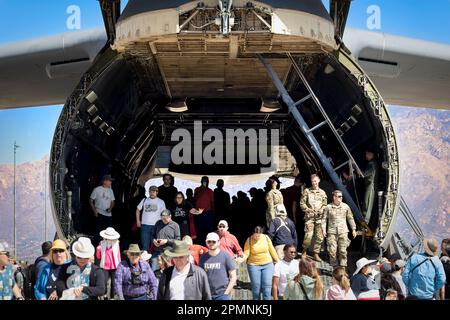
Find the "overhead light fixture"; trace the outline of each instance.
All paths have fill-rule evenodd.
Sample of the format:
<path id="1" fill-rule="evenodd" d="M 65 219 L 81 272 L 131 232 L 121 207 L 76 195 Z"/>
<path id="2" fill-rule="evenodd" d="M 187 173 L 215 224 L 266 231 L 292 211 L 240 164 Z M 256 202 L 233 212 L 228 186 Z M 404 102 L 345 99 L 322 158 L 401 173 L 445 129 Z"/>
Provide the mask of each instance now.
<path id="1" fill-rule="evenodd" d="M 110 127 L 109 126 L 106 122 L 104 122 L 100 124 L 99 128 L 101 132 L 103 132 Z"/>
<path id="2" fill-rule="evenodd" d="M 261 98 L 261 105 L 260 112 L 267 113 L 275 112 L 276 111 L 281 109 L 281 106 L 277 99 L 267 99 Z"/>
<path id="3" fill-rule="evenodd" d="M 87 113 L 91 116 L 93 116 L 98 110 L 98 109 L 95 104 L 93 104 L 87 109 Z"/>
<path id="4" fill-rule="evenodd" d="M 96 116 L 92 121 L 93 124 L 96 125 L 97 125 L 103 121 L 103 120 L 100 116 Z"/>
<path id="5" fill-rule="evenodd" d="M 184 99 L 173 99 L 166 107 L 166 109 L 172 112 L 184 112 L 188 111 L 188 108 L 186 102 L 187 98 L 182 98 Z"/>
<path id="6" fill-rule="evenodd" d="M 109 136 L 116 130 L 112 127 L 108 127 L 110 128 L 106 129 L 106 134 Z"/>
<path id="7" fill-rule="evenodd" d="M 325 67 L 324 72 L 326 74 L 330 74 L 334 72 L 336 70 L 329 64 L 328 63 Z"/>
<path id="8" fill-rule="evenodd" d="M 86 94 L 86 98 L 90 103 L 94 103 L 97 99 L 98 97 L 94 91 L 90 91 L 88 94 L 87 96 Z"/>
<path id="9" fill-rule="evenodd" d="M 358 122 L 356 118 L 354 116 L 350 116 L 347 120 L 347 121 L 351 126 L 355 126 Z"/>
<path id="10" fill-rule="evenodd" d="M 346 122 L 342 123 L 342 124 L 340 128 L 344 134 L 346 132 L 349 130 L 350 130 L 351 127 L 350 126 L 347 122 Z"/>
<path id="11" fill-rule="evenodd" d="M 362 113 L 362 110 L 360 106 L 356 104 L 352 107 L 351 112 L 354 116 L 357 116 Z"/>

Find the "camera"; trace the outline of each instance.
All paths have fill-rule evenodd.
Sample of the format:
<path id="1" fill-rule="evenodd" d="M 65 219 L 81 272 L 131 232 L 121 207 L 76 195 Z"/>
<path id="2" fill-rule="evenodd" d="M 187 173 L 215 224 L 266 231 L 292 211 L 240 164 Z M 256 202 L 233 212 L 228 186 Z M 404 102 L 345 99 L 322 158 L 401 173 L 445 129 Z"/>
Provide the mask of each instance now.
<path id="1" fill-rule="evenodd" d="M 142 285 L 142 281 L 141 276 L 142 272 L 141 270 L 137 271 L 133 271 L 132 269 L 131 274 L 131 283 L 134 285 Z"/>

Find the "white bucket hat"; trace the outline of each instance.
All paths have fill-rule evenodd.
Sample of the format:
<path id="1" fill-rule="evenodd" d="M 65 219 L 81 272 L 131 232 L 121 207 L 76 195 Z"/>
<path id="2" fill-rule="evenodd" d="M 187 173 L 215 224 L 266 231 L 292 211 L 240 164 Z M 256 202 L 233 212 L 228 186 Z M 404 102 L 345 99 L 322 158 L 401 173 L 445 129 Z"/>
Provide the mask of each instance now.
<path id="1" fill-rule="evenodd" d="M 113 228 L 112 227 L 108 227 L 107 229 L 101 231 L 100 234 L 101 237 L 108 240 L 116 240 L 120 238 L 120 234 Z"/>
<path id="2" fill-rule="evenodd" d="M 148 251 L 144 251 L 141 256 L 141 259 L 145 261 L 147 261 L 153 256 L 149 253 L 148 252 Z"/>
<path id="3" fill-rule="evenodd" d="M 367 265 L 369 265 L 377 261 L 375 260 L 369 260 L 365 257 L 360 259 L 356 262 L 357 269 L 356 270 L 353 274 L 354 275 L 358 274 L 363 267 Z"/>
<path id="4" fill-rule="evenodd" d="M 89 258 L 93 256 L 94 256 L 95 250 L 94 246 L 92 244 L 90 239 L 85 237 L 80 237 L 72 246 L 72 250 L 75 255 L 76 256 L 80 258 Z"/>

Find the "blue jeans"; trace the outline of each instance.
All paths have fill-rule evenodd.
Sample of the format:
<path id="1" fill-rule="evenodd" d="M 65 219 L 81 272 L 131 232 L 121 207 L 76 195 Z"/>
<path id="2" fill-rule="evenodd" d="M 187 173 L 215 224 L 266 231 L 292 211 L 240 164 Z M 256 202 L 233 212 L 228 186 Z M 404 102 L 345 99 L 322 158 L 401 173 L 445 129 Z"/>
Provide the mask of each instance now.
<path id="1" fill-rule="evenodd" d="M 105 216 L 99 213 L 97 218 L 96 219 L 96 233 L 94 237 L 94 246 L 97 246 L 101 240 L 100 234 L 99 236 L 100 231 L 104 230 L 109 227 L 112 227 L 112 217 Z"/>
<path id="2" fill-rule="evenodd" d="M 221 294 L 223 295 L 219 295 L 211 298 L 213 299 L 211 300 L 231 300 L 231 296 L 229 295 Z"/>
<path id="3" fill-rule="evenodd" d="M 146 294 L 142 295 L 143 296 L 133 298 L 129 297 L 130 298 L 126 297 L 125 300 L 149 300 L 147 295 Z"/>
<path id="4" fill-rule="evenodd" d="M 253 300 L 260 300 L 260 295 L 262 292 L 263 298 L 262 296 L 263 300 L 271 300 L 272 279 L 274 271 L 274 266 L 272 262 L 264 265 L 247 265 L 249 276 L 251 283 L 252 290 Z"/>
<path id="5" fill-rule="evenodd" d="M 160 269 L 159 265 L 158 264 L 158 256 L 162 254 L 164 252 L 158 251 L 154 251 L 152 254 L 152 256 L 149 262 L 153 272 L 154 272 Z"/>
<path id="6" fill-rule="evenodd" d="M 150 248 L 153 241 L 153 231 L 155 226 L 153 225 L 148 225 L 142 224 L 141 227 L 141 245 L 142 245 L 141 249 L 144 250 L 149 251 Z"/>

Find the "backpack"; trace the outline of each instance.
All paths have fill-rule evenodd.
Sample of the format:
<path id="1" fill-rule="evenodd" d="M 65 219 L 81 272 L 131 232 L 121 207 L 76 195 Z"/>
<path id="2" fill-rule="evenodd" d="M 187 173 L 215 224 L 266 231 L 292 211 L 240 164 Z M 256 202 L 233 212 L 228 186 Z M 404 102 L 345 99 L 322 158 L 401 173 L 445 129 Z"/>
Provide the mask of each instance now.
<path id="1" fill-rule="evenodd" d="M 26 300 L 35 300 L 34 291 L 34 287 L 37 280 L 36 275 L 36 267 L 34 263 L 29 265 L 22 272 L 24 280 L 23 287 L 23 295 Z"/>

